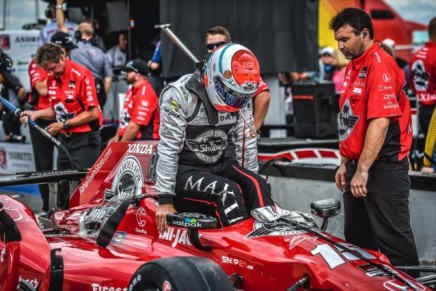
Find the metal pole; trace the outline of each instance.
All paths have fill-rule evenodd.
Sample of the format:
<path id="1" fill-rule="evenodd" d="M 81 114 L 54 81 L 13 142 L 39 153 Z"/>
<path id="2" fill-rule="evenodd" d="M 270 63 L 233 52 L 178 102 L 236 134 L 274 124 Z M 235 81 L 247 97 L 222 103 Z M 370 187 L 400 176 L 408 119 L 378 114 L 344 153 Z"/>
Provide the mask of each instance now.
<path id="1" fill-rule="evenodd" d="M 131 32 L 131 22 L 130 5 L 130 0 L 127 0 L 127 4 L 128 20 L 128 29 L 127 33 L 128 41 L 128 53 L 127 60 L 131 60 L 132 56 L 132 49 Z"/>
<path id="2" fill-rule="evenodd" d="M 163 30 L 173 43 L 181 49 L 184 53 L 188 55 L 188 56 L 195 64 L 199 63 L 199 61 L 195 56 L 182 42 L 172 31 L 170 28 L 171 24 L 163 24 L 159 25 L 155 25 L 155 28 L 158 28 Z"/>
<path id="3" fill-rule="evenodd" d="M 6 30 L 6 26 L 7 10 L 7 0 L 4 0 L 3 7 L 3 25 L 2 29 L 5 30 Z"/>
<path id="4" fill-rule="evenodd" d="M 35 0 L 35 12 L 36 16 L 35 20 L 36 18 L 36 23 L 38 23 L 39 17 L 39 1 L 37 0 Z"/>

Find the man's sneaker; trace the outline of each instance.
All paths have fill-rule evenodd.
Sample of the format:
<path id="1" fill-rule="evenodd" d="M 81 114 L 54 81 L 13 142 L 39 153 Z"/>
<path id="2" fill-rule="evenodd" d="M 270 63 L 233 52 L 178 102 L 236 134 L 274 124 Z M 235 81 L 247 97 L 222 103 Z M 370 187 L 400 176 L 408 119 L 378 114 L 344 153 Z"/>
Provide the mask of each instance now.
<path id="1" fill-rule="evenodd" d="M 25 143 L 26 139 L 26 136 L 22 135 L 13 135 L 11 136 L 9 141 L 11 142 L 20 143 Z"/>

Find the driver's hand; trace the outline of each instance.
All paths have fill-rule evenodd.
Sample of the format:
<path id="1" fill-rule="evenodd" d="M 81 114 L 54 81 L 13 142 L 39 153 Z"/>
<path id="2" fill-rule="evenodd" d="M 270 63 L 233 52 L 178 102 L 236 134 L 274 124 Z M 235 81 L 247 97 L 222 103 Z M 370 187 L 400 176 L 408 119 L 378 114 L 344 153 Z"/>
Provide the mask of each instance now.
<path id="1" fill-rule="evenodd" d="M 159 232 L 163 232 L 167 230 L 168 228 L 167 222 L 166 218 L 168 213 L 175 213 L 177 212 L 173 205 L 171 204 L 162 204 L 164 205 L 159 205 L 159 206 L 156 213 L 156 223 L 157 229 Z"/>

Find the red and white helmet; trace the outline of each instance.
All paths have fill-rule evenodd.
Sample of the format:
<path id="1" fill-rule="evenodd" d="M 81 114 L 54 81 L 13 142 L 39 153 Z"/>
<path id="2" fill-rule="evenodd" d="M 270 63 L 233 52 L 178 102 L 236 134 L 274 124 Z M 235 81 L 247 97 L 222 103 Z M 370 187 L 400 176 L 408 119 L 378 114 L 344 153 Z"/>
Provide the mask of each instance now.
<path id="1" fill-rule="evenodd" d="M 209 99 L 218 111 L 229 112 L 234 112 L 246 106 L 255 94 L 259 85 L 260 75 L 260 68 L 257 59 L 251 51 L 245 47 L 238 44 L 230 43 L 216 49 L 210 56 L 205 65 L 204 75 L 204 82 Z"/>

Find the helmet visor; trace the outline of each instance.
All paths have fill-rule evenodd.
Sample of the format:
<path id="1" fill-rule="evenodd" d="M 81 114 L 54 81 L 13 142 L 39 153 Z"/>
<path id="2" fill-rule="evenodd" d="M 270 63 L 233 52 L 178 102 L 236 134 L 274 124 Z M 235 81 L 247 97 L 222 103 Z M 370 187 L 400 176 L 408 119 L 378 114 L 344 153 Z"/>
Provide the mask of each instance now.
<path id="1" fill-rule="evenodd" d="M 228 87 L 221 81 L 219 77 L 215 77 L 214 79 L 214 83 L 216 88 L 216 90 L 219 96 L 224 103 L 232 107 L 237 108 L 244 108 L 247 104 L 253 97 L 255 93 L 248 94 L 242 93 L 237 92 Z"/>

